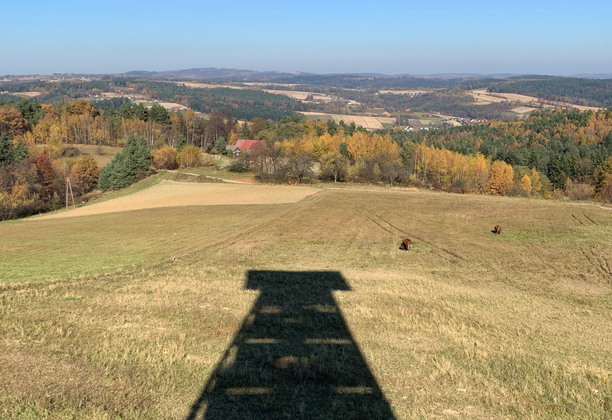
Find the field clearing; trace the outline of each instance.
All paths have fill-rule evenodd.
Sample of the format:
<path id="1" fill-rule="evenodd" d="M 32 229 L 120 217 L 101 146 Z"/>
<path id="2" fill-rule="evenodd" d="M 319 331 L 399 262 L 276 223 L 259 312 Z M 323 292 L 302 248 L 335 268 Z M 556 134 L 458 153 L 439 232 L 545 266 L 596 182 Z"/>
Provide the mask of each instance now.
<path id="1" fill-rule="evenodd" d="M 511 110 L 513 112 L 517 114 L 520 114 L 525 115 L 537 110 L 536 108 L 521 106 L 523 107 L 518 107 Z"/>
<path id="2" fill-rule="evenodd" d="M 379 92 L 382 94 L 399 94 L 397 95 L 406 94 L 414 94 L 412 95 L 419 94 L 423 94 L 428 93 L 433 91 L 431 90 L 412 90 L 408 89 L 406 90 L 380 90 Z"/>
<path id="3" fill-rule="evenodd" d="M 40 220 L 93 215 L 165 207 L 198 206 L 231 205 L 262 204 L 275 204 L 294 203 L 320 190 L 308 187 L 298 187 L 266 185 L 214 184 L 196 184 L 162 180 L 159 184 L 136 193 L 109 201 L 75 209 L 70 211 L 40 216 L 31 220 Z"/>
<path id="4" fill-rule="evenodd" d="M 162 106 L 163 107 L 168 110 L 178 108 L 181 110 L 185 110 L 189 109 L 185 106 L 178 103 L 162 102 L 156 102 L 157 104 Z M 147 107 L 151 107 L 155 104 L 145 100 L 136 100 L 135 103 L 141 103 Z"/>
<path id="5" fill-rule="evenodd" d="M 280 419 L 287 418 L 374 419 L 573 419 L 606 420 L 612 416 L 612 256 L 612 211 L 582 203 L 453 194 L 344 185 L 326 187 L 294 203 L 166 207 L 68 218 L 0 223 L 0 419 L 59 418 L 123 419 Z M 410 254 L 396 249 L 405 236 L 415 241 Z M 500 237 L 489 232 L 496 223 L 505 227 Z M 238 200 L 245 191 L 234 190 Z"/>
<path id="6" fill-rule="evenodd" d="M 313 95 L 313 101 L 331 102 L 333 100 L 329 96 L 321 94 L 310 92 L 283 90 L 263 89 L 263 91 L 274 94 L 284 95 L 294 99 L 304 101 L 309 95 Z"/>
<path id="7" fill-rule="evenodd" d="M 490 96 L 487 92 L 485 88 L 480 90 L 474 90 L 467 93 L 476 99 L 476 105 L 487 105 L 491 103 L 496 103 L 506 101 L 528 103 L 536 101 L 537 103 L 538 99 L 537 98 L 524 95 L 507 93 L 502 93 L 498 94 L 502 97 L 494 96 Z"/>
<path id="8" fill-rule="evenodd" d="M 245 82 L 244 85 L 249 86 L 263 86 L 261 87 L 269 86 L 290 87 L 300 86 L 298 84 L 294 84 L 288 83 L 287 84 L 283 83 L 278 83 L 258 82 Z"/>
<path id="9" fill-rule="evenodd" d="M 192 173 L 218 178 L 238 181 L 254 183 L 254 174 L 251 172 L 246 172 L 242 173 L 238 172 L 232 172 L 222 168 L 230 164 L 230 159 L 220 159 L 216 161 L 221 167 L 214 167 L 210 166 L 194 168 L 179 169 L 175 171 L 181 173 Z"/>
<path id="10" fill-rule="evenodd" d="M 39 92 L 17 92 L 15 93 L 11 93 L 12 95 L 25 97 L 28 98 L 33 98 L 38 96 L 42 94 Z"/>
<path id="11" fill-rule="evenodd" d="M 188 87 L 195 88 L 211 89 L 218 88 L 226 88 L 242 90 L 247 89 L 247 88 L 240 86 L 231 85 L 225 84 L 220 85 L 214 84 L 203 83 L 195 82 L 168 82 L 170 83 L 174 83 L 180 86 L 180 85 L 184 85 Z"/>
<path id="12" fill-rule="evenodd" d="M 375 130 L 385 128 L 395 123 L 395 118 L 381 117 L 375 117 L 351 115 L 331 114 L 323 114 L 315 112 L 300 112 L 303 114 L 312 119 L 318 119 L 326 121 L 328 119 L 332 119 L 338 124 L 341 120 L 348 124 L 353 122 L 357 125 L 360 125 L 369 130 Z"/>
<path id="13" fill-rule="evenodd" d="M 414 120 L 418 120 L 423 126 L 427 126 L 431 124 L 437 126 L 442 125 L 442 120 L 447 119 L 458 118 L 456 117 L 447 115 L 435 114 L 431 114 L 430 117 L 428 113 L 418 112 L 408 114 L 404 114 L 407 118 Z M 453 126 L 460 126 L 462 123 L 452 121 L 451 124 Z"/>
<path id="14" fill-rule="evenodd" d="M 499 93 L 500 97 L 488 95 L 486 89 L 481 89 L 479 90 L 474 90 L 467 93 L 476 99 L 475 105 L 487 105 L 491 103 L 504 102 L 502 101 L 520 102 L 525 104 L 529 104 L 533 102 L 540 102 L 539 98 L 524 95 L 509 93 Z M 589 110 L 597 111 L 602 108 L 576 105 L 571 106 L 582 111 Z M 546 105 L 544 108 L 553 109 L 556 107 L 552 105 Z"/>

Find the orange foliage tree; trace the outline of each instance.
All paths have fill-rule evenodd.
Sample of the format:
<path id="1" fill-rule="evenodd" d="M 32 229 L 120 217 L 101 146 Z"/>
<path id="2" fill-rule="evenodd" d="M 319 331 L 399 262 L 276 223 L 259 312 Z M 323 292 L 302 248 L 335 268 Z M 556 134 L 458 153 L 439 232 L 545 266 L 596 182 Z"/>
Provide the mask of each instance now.
<path id="1" fill-rule="evenodd" d="M 97 187 L 100 170 L 98 164 L 92 156 L 81 156 L 72 167 L 70 175 L 70 179 L 76 184 L 81 193 L 86 193 Z"/>
<path id="2" fill-rule="evenodd" d="M 514 185 L 514 172 L 512 167 L 503 161 L 496 161 L 492 164 L 489 179 L 489 193 L 493 195 L 506 195 Z"/>
<path id="3" fill-rule="evenodd" d="M 156 169 L 170 169 L 168 170 L 176 169 L 178 166 L 176 156 L 178 151 L 174 148 L 168 146 L 152 151 L 153 163 Z"/>
<path id="4" fill-rule="evenodd" d="M 180 168 L 185 168 L 196 167 L 201 166 L 202 162 L 204 156 L 202 151 L 198 148 L 192 145 L 188 145 L 179 152 L 177 156 L 177 160 Z"/>

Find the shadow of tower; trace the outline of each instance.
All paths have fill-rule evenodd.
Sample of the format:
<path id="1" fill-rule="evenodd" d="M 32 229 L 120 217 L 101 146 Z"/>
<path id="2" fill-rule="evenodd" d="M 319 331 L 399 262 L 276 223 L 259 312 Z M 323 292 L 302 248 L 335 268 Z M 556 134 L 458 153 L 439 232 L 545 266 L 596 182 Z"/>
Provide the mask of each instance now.
<path id="1" fill-rule="evenodd" d="M 352 336 L 340 310 L 332 294 L 333 290 L 351 290 L 339 272 L 294 272 L 250 271 L 245 288 L 261 292 L 231 344 L 210 377 L 197 401 L 193 405 L 186 420 L 207 419 L 221 420 L 228 419 L 394 419 L 391 409 Z"/>

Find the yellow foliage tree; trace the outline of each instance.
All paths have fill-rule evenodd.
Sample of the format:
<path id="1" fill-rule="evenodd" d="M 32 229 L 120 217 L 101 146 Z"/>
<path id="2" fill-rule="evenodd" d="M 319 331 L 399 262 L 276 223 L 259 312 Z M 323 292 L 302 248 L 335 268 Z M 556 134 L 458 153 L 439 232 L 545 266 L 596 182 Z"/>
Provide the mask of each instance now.
<path id="1" fill-rule="evenodd" d="M 152 151 L 153 164 L 156 169 L 176 169 L 178 165 L 176 158 L 177 151 L 175 148 L 167 146 L 169 147 L 164 147 Z"/>
<path id="2" fill-rule="evenodd" d="M 531 174 L 532 193 L 535 194 L 539 193 L 542 187 L 542 183 L 540 181 L 540 175 L 538 171 L 533 167 L 531 173 Z"/>
<path id="3" fill-rule="evenodd" d="M 180 168 L 185 168 L 196 167 L 201 166 L 204 155 L 202 151 L 198 148 L 192 145 L 188 145 L 179 152 L 177 156 L 177 160 Z"/>
<path id="4" fill-rule="evenodd" d="M 489 193 L 493 195 L 506 195 L 514 185 L 514 172 L 511 166 L 502 161 L 496 161 L 492 164 L 489 179 Z"/>
<path id="5" fill-rule="evenodd" d="M 80 189 L 82 193 L 86 193 L 92 190 L 97 186 L 100 169 L 95 160 L 92 156 L 81 156 L 72 167 L 70 177 Z"/>
<path id="6" fill-rule="evenodd" d="M 532 182 L 530 177 L 526 174 L 521 178 L 520 188 L 521 192 L 523 195 L 528 197 L 531 196 L 532 190 Z"/>

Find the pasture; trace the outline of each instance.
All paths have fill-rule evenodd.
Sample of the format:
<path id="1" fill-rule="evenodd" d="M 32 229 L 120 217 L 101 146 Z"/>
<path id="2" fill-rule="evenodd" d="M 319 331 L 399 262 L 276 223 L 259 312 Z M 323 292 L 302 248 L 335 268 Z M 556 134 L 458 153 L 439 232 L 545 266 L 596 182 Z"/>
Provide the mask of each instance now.
<path id="1" fill-rule="evenodd" d="M 185 85 L 186 87 L 197 88 L 209 89 L 220 88 L 226 88 L 242 90 L 242 89 L 246 89 L 245 87 L 233 85 L 225 84 L 215 84 L 195 82 L 186 82 L 180 81 L 182 82 L 172 82 L 178 85 Z"/>
<path id="2" fill-rule="evenodd" d="M 428 90 L 408 89 L 398 89 L 396 90 L 380 90 L 378 91 L 382 94 L 395 94 L 402 95 L 404 94 L 415 95 L 428 93 L 433 91 L 432 90 Z"/>
<path id="3" fill-rule="evenodd" d="M 491 103 L 506 101 L 515 102 L 527 105 L 540 101 L 540 99 L 535 97 L 518 94 L 508 93 L 496 93 L 494 97 L 487 93 L 486 89 L 480 89 L 467 92 L 476 100 L 475 105 L 487 105 Z M 571 105 L 572 107 L 580 110 L 581 111 L 591 110 L 596 111 L 602 108 L 577 105 Z M 552 105 L 545 105 L 545 108 L 549 109 L 553 109 L 556 107 Z M 520 114 L 525 114 L 525 111 L 522 106 L 521 111 L 516 112 Z M 535 110 L 536 108 L 531 109 Z"/>
<path id="4" fill-rule="evenodd" d="M 456 419 L 609 419 L 612 414 L 612 325 L 612 210 L 580 203 L 451 194 L 414 190 L 328 184 L 316 188 L 283 186 L 284 203 L 263 200 L 257 185 L 237 185 L 243 189 L 201 190 L 202 202 L 162 207 L 133 209 L 107 207 L 106 212 L 72 217 L 33 219 L 0 223 L 0 419 L 223 419 L 227 418 Z M 185 186 L 165 183 L 135 185 L 131 191 L 162 195 Z M 398 250 L 402 238 L 412 238 L 412 252 Z M 490 233 L 497 223 L 505 229 L 501 236 Z M 231 187 L 225 184 L 204 184 L 212 188 Z"/>
<path id="5" fill-rule="evenodd" d="M 354 122 L 356 125 L 360 125 L 369 130 L 375 130 L 392 127 L 396 120 L 395 118 L 385 117 L 361 116 L 357 115 L 329 114 L 325 114 L 314 112 L 300 112 L 310 119 L 328 121 L 326 120 L 332 119 L 337 123 L 343 121 L 347 124 Z"/>
<path id="6" fill-rule="evenodd" d="M 313 101 L 326 102 L 331 102 L 332 98 L 324 94 L 312 92 L 297 91 L 289 90 L 283 90 L 263 89 L 265 92 L 275 94 L 284 95 L 289 97 L 295 99 L 302 101 L 305 101 L 309 95 L 313 95 Z"/>
<path id="7" fill-rule="evenodd" d="M 183 105 L 178 103 L 164 102 L 157 102 L 157 104 L 162 106 L 163 107 L 168 110 L 178 110 L 185 111 L 189 108 Z M 136 100 L 135 103 L 141 103 L 145 106 L 148 107 L 152 107 L 154 103 L 151 102 L 146 100 Z"/>
<path id="8" fill-rule="evenodd" d="M 55 160 L 57 167 L 61 168 L 64 164 L 76 161 L 78 157 L 87 155 L 92 156 L 100 168 L 103 167 L 112 161 L 116 153 L 120 152 L 123 148 L 119 147 L 93 145 L 77 144 L 72 144 L 68 143 L 64 145 L 67 153 L 62 157 Z M 43 143 L 36 146 L 38 151 L 45 149 Z"/>
<path id="9" fill-rule="evenodd" d="M 32 98 L 34 98 L 41 95 L 41 92 L 19 92 L 15 93 L 12 93 L 17 96 L 21 96 L 27 99 Z"/>

